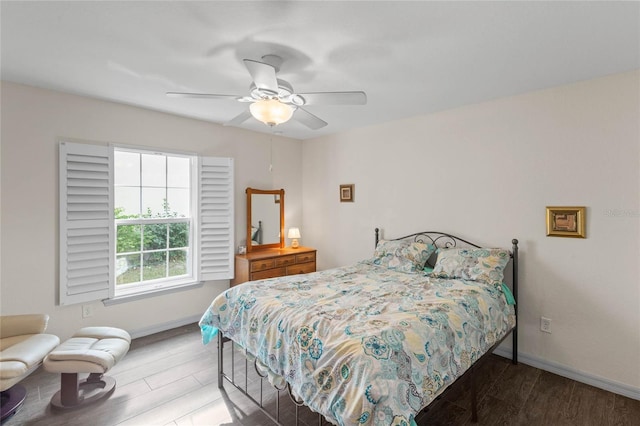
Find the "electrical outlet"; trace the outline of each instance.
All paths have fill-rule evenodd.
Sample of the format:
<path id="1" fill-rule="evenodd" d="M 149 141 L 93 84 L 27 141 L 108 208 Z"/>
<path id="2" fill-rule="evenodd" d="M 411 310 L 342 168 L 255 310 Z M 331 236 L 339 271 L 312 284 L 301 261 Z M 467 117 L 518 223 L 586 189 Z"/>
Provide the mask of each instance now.
<path id="1" fill-rule="evenodd" d="M 82 318 L 85 318 L 92 317 L 94 313 L 92 305 L 82 305 Z"/>
<path id="2" fill-rule="evenodd" d="M 540 329 L 542 332 L 551 333 L 551 324 L 552 320 L 548 318 L 544 317 L 541 317 L 540 324 Z"/>

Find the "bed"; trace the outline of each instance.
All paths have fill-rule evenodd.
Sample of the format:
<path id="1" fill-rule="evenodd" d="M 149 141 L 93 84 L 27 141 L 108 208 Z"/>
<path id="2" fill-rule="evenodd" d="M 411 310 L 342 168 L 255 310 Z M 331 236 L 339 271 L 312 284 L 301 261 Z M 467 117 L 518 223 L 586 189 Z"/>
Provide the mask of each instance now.
<path id="1" fill-rule="evenodd" d="M 223 369 L 223 349 L 226 342 L 241 346 L 260 374 L 278 389 L 288 391 L 295 403 L 305 405 L 332 424 L 341 425 L 416 425 L 416 417 L 463 375 L 472 374 L 475 366 L 510 334 L 513 338 L 513 363 L 517 362 L 517 338 L 515 299 L 517 295 L 518 251 L 517 240 L 512 240 L 512 250 L 485 248 L 447 233 L 422 232 L 391 240 L 380 240 L 376 229 L 376 246 L 373 257 L 348 266 L 307 274 L 249 282 L 233 287 L 216 297 L 199 322 L 205 344 L 218 337 L 218 388 L 226 381 L 243 390 Z M 504 282 L 504 272 L 510 262 L 512 291 Z M 280 423 L 279 415 L 265 412 L 274 422 Z M 474 389 L 472 385 L 473 416 L 476 417 Z M 260 406 L 263 402 L 250 398 Z"/>

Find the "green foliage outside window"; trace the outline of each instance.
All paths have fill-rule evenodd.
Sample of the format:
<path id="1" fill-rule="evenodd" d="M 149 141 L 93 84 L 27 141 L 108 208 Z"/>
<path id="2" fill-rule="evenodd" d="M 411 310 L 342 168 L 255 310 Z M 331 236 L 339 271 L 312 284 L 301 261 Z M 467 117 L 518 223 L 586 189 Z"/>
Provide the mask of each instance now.
<path id="1" fill-rule="evenodd" d="M 128 255 L 119 255 L 117 261 L 117 284 L 132 283 L 167 277 L 167 251 L 151 252 L 145 251 L 186 248 L 183 250 L 169 250 L 169 277 L 187 274 L 186 264 L 189 241 L 189 223 L 170 223 L 170 224 L 124 225 L 117 225 L 117 234 L 116 253 L 132 253 Z M 162 212 L 153 213 L 149 208 L 143 215 L 128 215 L 124 213 L 124 209 L 119 207 L 114 209 L 115 219 L 178 218 L 177 212 L 171 212 L 168 203 L 164 200 Z M 140 264 L 144 265 L 141 278 Z"/>

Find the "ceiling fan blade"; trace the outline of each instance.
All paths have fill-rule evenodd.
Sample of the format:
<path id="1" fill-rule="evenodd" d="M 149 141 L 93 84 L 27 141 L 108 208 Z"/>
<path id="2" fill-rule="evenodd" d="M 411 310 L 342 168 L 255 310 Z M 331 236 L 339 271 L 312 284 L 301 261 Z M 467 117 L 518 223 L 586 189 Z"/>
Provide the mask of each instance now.
<path id="1" fill-rule="evenodd" d="M 241 113 L 232 119 L 223 124 L 225 126 L 237 126 L 241 124 L 248 119 L 252 117 L 252 116 L 249 110 L 246 110 Z"/>
<path id="2" fill-rule="evenodd" d="M 247 59 L 243 59 L 244 62 L 253 80 L 255 85 L 258 89 L 273 92 L 274 96 L 279 92 L 276 75 L 276 69 L 271 65 L 264 63 Z"/>
<path id="3" fill-rule="evenodd" d="M 294 118 L 301 123 L 313 130 L 319 129 L 327 125 L 328 123 L 314 115 L 302 108 L 298 107 L 294 114 Z"/>
<path id="4" fill-rule="evenodd" d="M 306 93 L 302 93 L 296 94 L 304 99 L 304 105 L 363 105 L 367 103 L 367 97 L 365 92 L 359 91 L 351 91 L 347 92 L 328 92 Z"/>
<path id="5" fill-rule="evenodd" d="M 237 100 L 243 96 L 237 95 L 210 94 L 202 93 L 193 93 L 171 92 L 167 92 L 166 95 L 170 97 L 183 98 L 189 98 L 212 99 L 233 99 Z"/>

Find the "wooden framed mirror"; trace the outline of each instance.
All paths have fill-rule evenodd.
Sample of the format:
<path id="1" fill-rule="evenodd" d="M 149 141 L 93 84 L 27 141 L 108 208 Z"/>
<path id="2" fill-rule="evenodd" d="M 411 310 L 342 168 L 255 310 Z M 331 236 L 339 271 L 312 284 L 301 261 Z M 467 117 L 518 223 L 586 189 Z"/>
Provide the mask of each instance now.
<path id="1" fill-rule="evenodd" d="M 264 249 L 273 248 L 284 248 L 284 189 L 272 190 L 263 190 L 252 188 L 246 188 L 247 202 L 247 242 L 246 246 L 247 252 Z"/>

